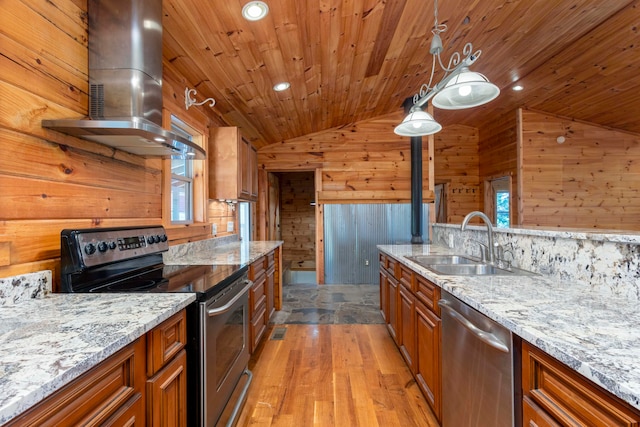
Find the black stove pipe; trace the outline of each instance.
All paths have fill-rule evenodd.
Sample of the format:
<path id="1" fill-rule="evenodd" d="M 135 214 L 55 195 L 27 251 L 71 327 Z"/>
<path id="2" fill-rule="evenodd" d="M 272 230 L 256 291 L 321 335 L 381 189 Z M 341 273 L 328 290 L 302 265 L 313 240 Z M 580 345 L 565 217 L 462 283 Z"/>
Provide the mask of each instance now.
<path id="1" fill-rule="evenodd" d="M 422 147 L 422 136 L 411 137 L 411 224 L 411 244 L 423 244 L 422 233 Z"/>
<path id="2" fill-rule="evenodd" d="M 411 155 L 411 235 L 411 244 L 423 244 L 422 215 L 422 136 L 410 137 Z M 407 98 L 403 104 L 405 114 L 409 114 L 409 110 L 413 105 L 413 98 Z"/>

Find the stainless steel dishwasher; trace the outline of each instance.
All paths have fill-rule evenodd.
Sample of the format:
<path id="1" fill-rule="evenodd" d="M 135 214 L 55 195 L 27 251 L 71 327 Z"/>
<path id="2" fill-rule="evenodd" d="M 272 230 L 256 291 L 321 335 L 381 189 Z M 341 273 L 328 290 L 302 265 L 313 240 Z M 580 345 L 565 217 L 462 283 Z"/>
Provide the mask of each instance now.
<path id="1" fill-rule="evenodd" d="M 442 398 L 443 406 L 442 427 L 510 427 L 518 424 L 514 412 L 515 397 L 513 344 L 511 332 L 495 322 L 443 290 L 439 305 L 441 309 L 442 331 Z"/>

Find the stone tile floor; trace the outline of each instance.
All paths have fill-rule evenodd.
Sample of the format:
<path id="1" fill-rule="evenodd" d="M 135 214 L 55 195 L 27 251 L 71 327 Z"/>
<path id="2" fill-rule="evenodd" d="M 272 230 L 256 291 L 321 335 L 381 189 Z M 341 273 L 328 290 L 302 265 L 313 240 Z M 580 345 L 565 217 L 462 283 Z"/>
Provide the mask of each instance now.
<path id="1" fill-rule="evenodd" d="M 379 305 L 379 285 L 331 285 L 301 284 L 285 284 L 283 288 L 283 303 L 282 310 L 276 312 L 271 320 L 272 324 L 370 324 L 383 323 Z"/>

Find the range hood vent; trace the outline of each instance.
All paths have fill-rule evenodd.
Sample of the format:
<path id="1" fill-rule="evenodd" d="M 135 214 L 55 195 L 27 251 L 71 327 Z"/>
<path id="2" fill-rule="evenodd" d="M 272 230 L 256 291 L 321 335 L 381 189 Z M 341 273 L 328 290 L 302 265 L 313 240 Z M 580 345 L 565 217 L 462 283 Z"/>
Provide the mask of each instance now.
<path id="1" fill-rule="evenodd" d="M 103 144 L 144 157 L 180 158 L 189 159 L 206 159 L 206 153 L 201 147 L 185 138 L 162 128 L 162 0 L 88 0 L 89 42 L 89 117 L 78 119 L 51 119 L 42 121 L 42 127 Z"/>

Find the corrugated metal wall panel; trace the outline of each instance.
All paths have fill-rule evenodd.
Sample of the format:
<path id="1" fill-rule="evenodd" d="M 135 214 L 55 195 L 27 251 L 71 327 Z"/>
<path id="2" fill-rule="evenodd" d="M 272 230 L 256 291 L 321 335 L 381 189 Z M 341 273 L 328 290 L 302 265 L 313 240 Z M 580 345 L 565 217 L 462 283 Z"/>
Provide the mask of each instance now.
<path id="1" fill-rule="evenodd" d="M 325 284 L 373 284 L 378 283 L 378 256 L 377 245 L 382 244 L 409 243 L 411 239 L 411 221 L 410 204 L 326 204 L 324 211 Z M 427 229 L 429 222 L 427 204 L 423 204 L 422 212 L 423 222 L 423 230 Z"/>

